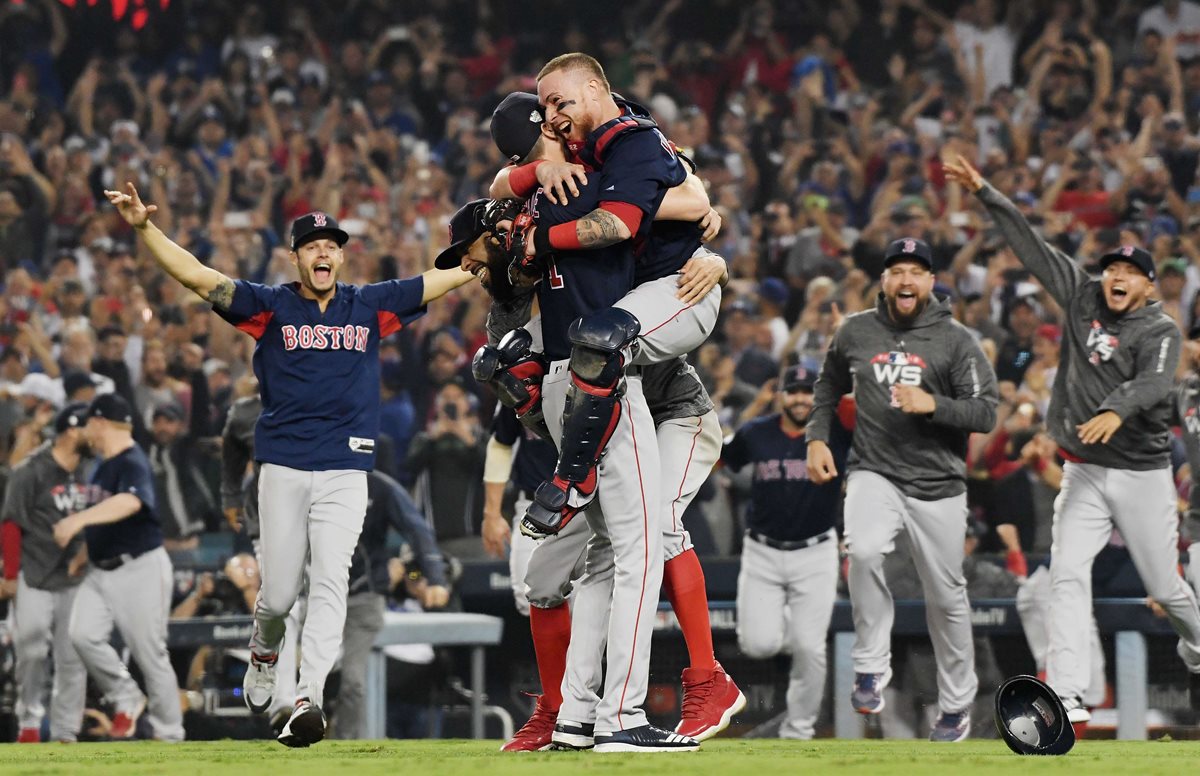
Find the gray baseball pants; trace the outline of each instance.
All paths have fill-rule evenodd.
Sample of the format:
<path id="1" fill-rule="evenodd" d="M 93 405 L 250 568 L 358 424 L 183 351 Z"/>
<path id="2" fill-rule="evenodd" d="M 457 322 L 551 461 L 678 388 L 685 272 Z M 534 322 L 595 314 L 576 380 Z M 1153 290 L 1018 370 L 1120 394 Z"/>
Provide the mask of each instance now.
<path id="1" fill-rule="evenodd" d="M 1176 649 L 1190 671 L 1200 673 L 1200 610 L 1195 593 L 1178 573 L 1178 525 L 1177 498 L 1169 468 L 1137 471 L 1067 462 L 1055 509 L 1050 573 L 1051 587 L 1047 681 L 1064 700 L 1086 695 L 1091 679 L 1091 655 L 1086 618 L 1091 611 L 1091 569 L 1095 557 L 1108 541 L 1114 525 L 1119 529 L 1148 594 L 1160 604 L 1180 638 Z"/>
<path id="2" fill-rule="evenodd" d="M 970 610 L 962 568 L 967 515 L 966 494 L 930 501 L 906 497 L 897 486 L 881 475 L 865 470 L 854 470 L 848 475 L 845 505 L 845 539 L 850 558 L 849 587 L 856 636 L 852 657 L 856 673 L 884 673 L 890 666 L 894 603 L 883 572 L 883 557 L 894 550 L 894 539 L 902 531 L 907 534 L 914 562 L 925 593 L 926 617 L 938 670 L 939 710 L 954 714 L 970 708 L 977 691 Z"/>
<path id="3" fill-rule="evenodd" d="M 359 470 L 303 471 L 265 462 L 260 469 L 259 487 L 261 560 L 261 585 L 255 609 L 255 626 L 249 647 L 259 654 L 277 653 L 284 638 L 286 620 L 303 587 L 306 564 L 309 572 L 307 610 L 301 637 L 301 655 L 297 698 L 306 698 L 319 706 L 323 701 L 324 683 L 338 656 L 346 613 L 349 569 L 367 509 L 367 474 Z"/>
<path id="4" fill-rule="evenodd" d="M 44 697 L 46 674 L 51 658 L 53 662 L 53 681 L 50 699 L 50 738 L 55 741 L 70 742 L 77 740 L 85 708 L 87 672 L 72 643 L 69 633 L 70 616 L 77 588 L 73 586 L 54 591 L 28 586 L 23 573 L 18 576 L 18 588 L 12 611 L 17 693 L 15 710 L 19 727 L 40 729 L 45 714 Z"/>
<path id="5" fill-rule="evenodd" d="M 780 730 L 780 738 L 812 739 L 825 688 L 827 655 L 827 635 L 837 593 L 838 563 L 838 544 L 835 534 L 830 539 L 806 548 L 784 551 L 767 546 L 747 537 L 744 542 L 737 591 L 737 633 L 740 650 L 749 658 L 760 659 L 773 657 L 786 649 L 792 657 L 787 694 L 787 718 Z"/>
<path id="6" fill-rule="evenodd" d="M 364 591 L 348 597 L 342 642 L 341 681 L 337 710 L 334 718 L 333 739 L 360 739 L 365 737 L 366 700 L 365 696 L 368 660 L 376 637 L 383 628 L 386 605 L 385 597 L 379 593 Z"/>
<path id="7" fill-rule="evenodd" d="M 167 629 L 173 586 L 173 569 L 165 549 L 159 547 L 109 571 L 90 567 L 76 594 L 71 613 L 69 628 L 70 638 L 89 675 L 95 680 L 104 696 L 122 711 L 131 711 L 142 704 L 142 694 L 110 642 L 114 624 L 142 673 L 148 697 L 148 714 L 156 739 L 180 742 L 184 737 L 179 687 L 167 652 Z"/>

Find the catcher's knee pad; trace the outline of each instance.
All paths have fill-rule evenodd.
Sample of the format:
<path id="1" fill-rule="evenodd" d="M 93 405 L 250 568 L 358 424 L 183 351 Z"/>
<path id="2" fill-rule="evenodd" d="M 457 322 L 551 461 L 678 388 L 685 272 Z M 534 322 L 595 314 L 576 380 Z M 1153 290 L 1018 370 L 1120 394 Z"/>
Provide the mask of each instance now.
<path id="1" fill-rule="evenodd" d="M 491 384 L 496 391 L 498 399 L 502 404 L 513 409 L 521 422 L 544 438 L 550 438 L 545 424 L 541 406 L 541 384 L 546 371 L 545 358 L 531 350 L 532 334 L 524 328 L 517 328 L 505 335 L 496 346 L 486 345 L 477 350 L 472 362 L 472 374 L 478 382 Z"/>
<path id="2" fill-rule="evenodd" d="M 556 473 L 567 482 L 580 483 L 594 477 L 594 469 L 619 420 L 620 410 L 619 399 L 623 392 L 623 351 L 636 339 L 641 325 L 631 313 L 618 308 L 609 308 L 598 313 L 577 319 L 568 330 L 568 336 L 573 345 L 570 363 L 572 382 L 567 394 L 564 410 L 560 462 Z"/>
<path id="3" fill-rule="evenodd" d="M 568 338 L 573 345 L 570 360 L 570 369 L 576 380 L 596 389 L 610 389 L 619 382 L 624 367 L 622 351 L 633 343 L 640 331 L 640 322 L 628 311 L 613 307 L 575 320 L 568 329 Z"/>

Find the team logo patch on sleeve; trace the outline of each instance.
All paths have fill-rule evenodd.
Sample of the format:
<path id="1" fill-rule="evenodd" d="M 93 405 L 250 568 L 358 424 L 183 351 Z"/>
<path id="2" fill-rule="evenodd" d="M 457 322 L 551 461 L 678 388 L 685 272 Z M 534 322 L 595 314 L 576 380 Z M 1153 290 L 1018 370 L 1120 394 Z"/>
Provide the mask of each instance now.
<path id="1" fill-rule="evenodd" d="M 350 437 L 348 441 L 349 446 L 352 451 L 360 453 L 369 454 L 374 452 L 375 440 L 366 438 Z"/>

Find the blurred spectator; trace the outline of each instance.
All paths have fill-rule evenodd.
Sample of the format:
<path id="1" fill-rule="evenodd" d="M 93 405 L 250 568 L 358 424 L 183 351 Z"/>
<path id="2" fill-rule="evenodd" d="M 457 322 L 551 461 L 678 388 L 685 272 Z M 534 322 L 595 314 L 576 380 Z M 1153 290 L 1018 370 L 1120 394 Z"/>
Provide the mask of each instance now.
<path id="1" fill-rule="evenodd" d="M 460 381 L 452 380 L 442 385 L 435 396 L 434 418 L 428 428 L 414 437 L 408 451 L 407 469 L 417 482 L 418 500 L 427 519 L 433 526 L 438 543 L 448 554 L 463 558 L 480 557 L 482 552 L 478 534 L 482 518 L 482 469 L 486 444 L 486 435 L 478 419 L 473 395 L 467 392 Z"/>
<path id="2" fill-rule="evenodd" d="M 200 467 L 204 457 L 197 448 L 198 440 L 195 421 L 189 429 L 181 407 L 169 404 L 154 408 L 150 428 L 152 439 L 148 453 L 154 478 L 156 501 L 159 509 L 165 547 L 170 551 L 198 547 L 200 533 L 208 529 L 215 529 L 219 524 L 216 499 Z"/>

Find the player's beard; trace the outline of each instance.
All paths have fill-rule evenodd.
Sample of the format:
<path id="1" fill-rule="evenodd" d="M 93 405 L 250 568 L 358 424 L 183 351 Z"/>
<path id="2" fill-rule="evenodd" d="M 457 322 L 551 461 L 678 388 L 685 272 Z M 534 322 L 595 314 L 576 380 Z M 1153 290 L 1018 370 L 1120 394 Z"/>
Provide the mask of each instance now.
<path id="1" fill-rule="evenodd" d="M 912 311 L 908 313 L 900 311 L 897 304 L 899 293 L 891 296 L 885 294 L 885 301 L 890 317 L 894 322 L 903 326 L 911 326 L 920 316 L 929 304 L 930 297 L 918 298 Z"/>
<path id="2" fill-rule="evenodd" d="M 804 407 L 786 408 L 782 409 L 790 422 L 800 429 L 805 428 L 811 416 L 812 411 L 812 407 Z"/>

